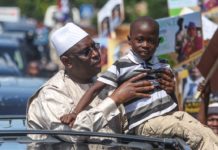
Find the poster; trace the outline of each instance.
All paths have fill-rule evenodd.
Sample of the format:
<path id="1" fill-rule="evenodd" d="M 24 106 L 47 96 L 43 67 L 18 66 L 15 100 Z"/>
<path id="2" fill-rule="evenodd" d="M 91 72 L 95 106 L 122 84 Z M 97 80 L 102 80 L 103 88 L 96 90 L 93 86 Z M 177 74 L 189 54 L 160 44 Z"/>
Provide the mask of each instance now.
<path id="1" fill-rule="evenodd" d="M 108 47 L 109 41 L 109 39 L 107 38 L 94 38 L 94 40 L 95 42 L 100 43 L 100 47 L 101 61 L 101 65 L 102 71 L 105 71 L 107 69 L 109 60 L 108 61 L 109 53 L 108 55 L 109 51 Z"/>
<path id="2" fill-rule="evenodd" d="M 176 17 L 172 17 L 159 19 L 157 20 L 160 26 L 160 34 L 159 32 L 160 39 L 160 43 L 156 51 L 155 55 L 160 55 L 164 54 L 175 53 L 175 59 L 176 63 L 179 63 L 188 59 L 195 53 L 203 48 L 203 42 L 202 27 L 201 14 L 198 12 L 194 13 Z"/>
<path id="3" fill-rule="evenodd" d="M 98 13 L 97 15 L 98 19 L 98 27 L 99 35 L 102 37 L 109 37 L 112 31 L 113 31 L 121 24 L 124 19 L 124 9 L 123 0 L 109 0 Z"/>
<path id="4" fill-rule="evenodd" d="M 218 0 L 202 0 L 202 11 L 208 11 L 216 7 L 218 7 Z"/>
<path id="5" fill-rule="evenodd" d="M 204 40 L 208 40 L 211 39 L 216 30 L 218 26 L 217 24 L 210 20 L 206 17 L 203 15 L 201 16 L 202 22 L 203 38 Z M 195 11 L 189 8 L 183 8 L 181 12 L 180 11 L 180 15 L 184 15 L 187 14 L 192 13 Z"/>
<path id="6" fill-rule="evenodd" d="M 167 1 L 168 3 L 168 7 L 170 16 L 177 16 L 179 15 L 181 10 L 183 9 L 181 8 L 188 7 L 197 7 L 199 4 L 199 0 L 169 0 Z"/>
<path id="7" fill-rule="evenodd" d="M 200 83 L 202 83 L 204 79 L 201 74 L 198 68 L 194 65 L 190 65 L 187 67 L 188 73 L 188 77 L 183 79 L 183 88 L 182 93 L 184 110 L 189 113 L 191 114 L 198 113 L 199 109 L 200 101 L 199 99 L 195 99 L 195 94 L 196 94 L 198 90 L 197 90 Z"/>

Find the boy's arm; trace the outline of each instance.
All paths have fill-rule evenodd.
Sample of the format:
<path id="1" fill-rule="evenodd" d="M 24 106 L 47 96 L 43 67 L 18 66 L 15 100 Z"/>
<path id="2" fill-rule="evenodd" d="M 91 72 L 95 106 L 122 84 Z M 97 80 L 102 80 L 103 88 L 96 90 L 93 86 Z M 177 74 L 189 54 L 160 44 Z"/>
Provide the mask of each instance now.
<path id="1" fill-rule="evenodd" d="M 91 88 L 87 90 L 80 100 L 73 112 L 76 114 L 77 114 L 84 110 L 93 100 L 101 91 L 106 85 L 105 83 L 98 81 L 96 81 L 96 82 Z"/>

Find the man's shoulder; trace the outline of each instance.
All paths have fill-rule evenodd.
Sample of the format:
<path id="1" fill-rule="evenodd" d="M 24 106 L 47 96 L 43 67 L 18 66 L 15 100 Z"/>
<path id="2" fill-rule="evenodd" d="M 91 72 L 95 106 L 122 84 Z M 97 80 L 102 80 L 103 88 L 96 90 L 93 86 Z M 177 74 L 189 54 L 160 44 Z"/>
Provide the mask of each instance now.
<path id="1" fill-rule="evenodd" d="M 64 75 L 64 70 L 61 70 L 59 71 L 45 83 L 42 87 L 46 88 L 47 87 L 53 87 L 57 89 L 61 89 L 66 86 L 63 85 L 65 85 L 64 81 L 65 73 Z"/>
<path id="2" fill-rule="evenodd" d="M 65 91 L 64 87 L 65 88 L 63 79 L 64 75 L 64 73 L 62 70 L 58 72 L 45 83 L 29 98 L 28 103 L 28 107 L 26 108 L 28 108 L 30 104 L 31 104 L 34 99 L 37 99 L 38 95 L 48 95 L 48 90 L 50 91 L 49 94 L 50 92 L 49 96 L 55 95 L 53 94 L 55 93 L 51 94 L 51 91 L 55 92 L 59 92 L 63 93 Z"/>

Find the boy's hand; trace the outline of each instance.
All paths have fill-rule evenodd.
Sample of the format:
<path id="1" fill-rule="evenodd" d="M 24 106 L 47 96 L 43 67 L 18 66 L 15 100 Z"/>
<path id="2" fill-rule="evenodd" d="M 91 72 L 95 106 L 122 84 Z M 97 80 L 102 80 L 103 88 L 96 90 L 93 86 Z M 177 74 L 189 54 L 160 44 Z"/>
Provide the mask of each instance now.
<path id="1" fill-rule="evenodd" d="M 71 127 L 72 127 L 75 120 L 77 116 L 76 113 L 72 112 L 74 113 L 71 113 L 64 115 L 60 118 L 61 122 L 70 126 Z"/>
<path id="2" fill-rule="evenodd" d="M 158 80 L 159 84 L 160 82 L 160 87 L 164 90 L 169 94 L 171 94 L 175 92 L 175 84 L 174 75 L 170 70 L 166 69 L 165 69 L 160 72 L 162 73 L 158 73 L 158 75 L 160 78 Z"/>

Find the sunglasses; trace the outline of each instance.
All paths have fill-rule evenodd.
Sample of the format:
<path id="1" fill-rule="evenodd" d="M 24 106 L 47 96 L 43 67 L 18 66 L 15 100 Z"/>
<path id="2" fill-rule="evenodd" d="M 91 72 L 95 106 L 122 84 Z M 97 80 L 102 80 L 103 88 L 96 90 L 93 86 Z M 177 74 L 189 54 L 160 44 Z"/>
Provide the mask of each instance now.
<path id="1" fill-rule="evenodd" d="M 81 57 L 89 57 L 94 49 L 94 51 L 98 51 L 100 48 L 100 43 L 94 43 L 96 42 L 92 43 L 92 45 L 86 48 L 85 48 L 79 52 L 74 54 L 75 55 Z"/>

